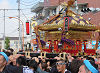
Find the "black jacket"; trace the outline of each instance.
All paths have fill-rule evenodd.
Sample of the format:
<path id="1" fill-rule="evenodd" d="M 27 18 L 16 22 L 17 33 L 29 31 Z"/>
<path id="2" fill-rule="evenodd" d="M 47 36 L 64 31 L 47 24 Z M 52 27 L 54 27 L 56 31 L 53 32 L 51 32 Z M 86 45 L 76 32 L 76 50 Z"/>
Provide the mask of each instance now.
<path id="1" fill-rule="evenodd" d="M 66 73 L 72 73 L 68 70 L 66 71 L 64 72 Z"/>
<path id="2" fill-rule="evenodd" d="M 23 73 L 23 67 L 19 67 L 10 65 L 7 65 L 2 72 L 0 72 L 1 73 Z"/>

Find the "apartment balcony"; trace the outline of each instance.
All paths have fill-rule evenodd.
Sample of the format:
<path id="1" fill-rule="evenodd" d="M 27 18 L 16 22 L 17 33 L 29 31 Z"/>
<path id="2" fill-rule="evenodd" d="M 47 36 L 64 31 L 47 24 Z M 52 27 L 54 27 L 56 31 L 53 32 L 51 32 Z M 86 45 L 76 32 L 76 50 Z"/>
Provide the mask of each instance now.
<path id="1" fill-rule="evenodd" d="M 77 4 L 79 8 L 84 8 L 88 6 L 88 3 L 79 3 Z M 73 6 L 75 7 L 77 5 L 74 4 Z"/>
<path id="2" fill-rule="evenodd" d="M 31 8 L 31 12 L 35 12 L 36 13 L 40 11 L 44 8 L 44 2 L 39 2 Z"/>
<path id="3" fill-rule="evenodd" d="M 39 14 L 35 16 L 34 15 L 34 19 L 39 20 L 39 19 L 44 20 L 45 17 L 41 14 Z"/>
<path id="4" fill-rule="evenodd" d="M 57 6 L 49 6 L 45 7 L 45 10 L 51 10 L 57 8 Z"/>

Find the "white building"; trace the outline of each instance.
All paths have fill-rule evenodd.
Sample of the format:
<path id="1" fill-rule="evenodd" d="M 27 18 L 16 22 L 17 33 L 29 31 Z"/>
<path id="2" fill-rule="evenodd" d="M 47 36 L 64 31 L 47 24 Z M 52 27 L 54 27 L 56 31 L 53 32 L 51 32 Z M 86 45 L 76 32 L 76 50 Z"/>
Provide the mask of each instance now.
<path id="1" fill-rule="evenodd" d="M 19 37 L 8 37 L 10 41 L 10 48 L 17 49 L 18 49 L 18 48 L 19 44 L 18 46 L 19 42 Z M 4 39 L 2 38 L 0 38 L 0 49 L 4 49 Z"/>

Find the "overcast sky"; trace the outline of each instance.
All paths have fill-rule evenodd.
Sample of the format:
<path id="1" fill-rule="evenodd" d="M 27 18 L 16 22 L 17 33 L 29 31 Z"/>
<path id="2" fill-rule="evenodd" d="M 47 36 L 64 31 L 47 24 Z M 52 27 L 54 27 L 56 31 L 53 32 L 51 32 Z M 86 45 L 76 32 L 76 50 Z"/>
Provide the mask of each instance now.
<path id="1" fill-rule="evenodd" d="M 6 10 L 5 16 L 6 14 L 6 20 L 5 18 L 6 22 L 5 25 L 6 23 L 5 27 L 6 25 L 5 29 L 6 28 L 5 32 L 6 30 L 6 36 L 18 36 L 19 35 L 18 30 L 18 26 L 19 28 L 18 24 L 18 20 L 16 19 L 10 19 L 7 17 L 17 17 L 18 15 L 18 11 L 16 10 Z M 25 25 L 25 23 L 26 21 L 31 19 L 31 18 L 34 14 L 33 12 L 32 14 L 30 7 L 31 9 L 33 5 L 34 6 L 37 2 L 42 1 L 44 0 L 20 0 L 21 2 L 20 8 L 22 9 L 21 12 L 21 19 L 24 23 L 24 27 Z M 18 7 L 18 5 L 17 0 L 0 0 L 0 9 L 17 9 Z M 0 10 L 0 37 L 2 37 L 4 32 L 4 11 L 2 10 Z"/>

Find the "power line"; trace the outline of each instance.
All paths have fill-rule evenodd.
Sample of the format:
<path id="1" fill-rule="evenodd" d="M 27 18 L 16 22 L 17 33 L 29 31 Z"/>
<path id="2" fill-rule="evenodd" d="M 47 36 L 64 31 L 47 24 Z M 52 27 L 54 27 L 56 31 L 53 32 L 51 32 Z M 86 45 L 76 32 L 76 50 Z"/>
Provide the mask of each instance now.
<path id="1" fill-rule="evenodd" d="M 30 8 L 23 8 L 25 9 L 20 9 L 23 10 L 32 9 Z"/>
<path id="2" fill-rule="evenodd" d="M 35 5 L 39 2 L 41 1 L 36 1 L 38 2 L 30 3 L 32 4 L 20 3 L 21 4 L 26 6 L 30 6 Z"/>
<path id="3" fill-rule="evenodd" d="M 27 20 L 28 20 L 28 19 L 25 14 L 24 14 L 22 10 L 21 11 L 23 15 L 24 15 Z"/>
<path id="4" fill-rule="evenodd" d="M 35 4 L 29 4 L 19 3 L 22 5 L 27 6 L 31 6 Z"/>
<path id="5" fill-rule="evenodd" d="M 34 13 L 27 13 L 29 14 L 25 14 L 25 15 L 29 15 Z"/>
<path id="6" fill-rule="evenodd" d="M 5 9 L 5 10 L 19 10 L 17 9 Z M 4 9 L 1 9 L 0 10 L 4 10 Z"/>
<path id="7" fill-rule="evenodd" d="M 35 0 L 26 2 L 22 0 L 20 0 L 24 3 L 30 3 L 35 2 L 33 1 Z"/>

